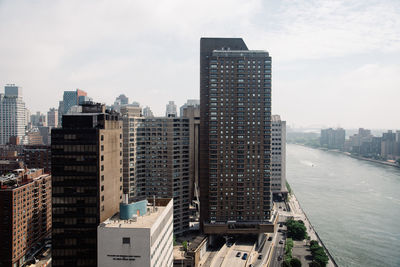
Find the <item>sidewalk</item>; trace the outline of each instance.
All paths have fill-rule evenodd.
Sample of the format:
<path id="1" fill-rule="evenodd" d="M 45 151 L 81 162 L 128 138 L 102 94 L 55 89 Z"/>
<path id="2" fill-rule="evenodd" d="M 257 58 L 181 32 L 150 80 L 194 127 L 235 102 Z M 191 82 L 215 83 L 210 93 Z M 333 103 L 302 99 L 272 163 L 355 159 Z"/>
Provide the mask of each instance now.
<path id="1" fill-rule="evenodd" d="M 302 220 L 306 226 L 308 237 L 309 235 L 311 240 L 318 240 L 318 241 L 324 248 L 329 258 L 329 261 L 327 265 L 329 267 L 335 267 L 337 266 L 331 256 L 329 252 L 323 244 L 312 225 L 308 219 L 306 215 L 302 209 L 295 195 L 291 193 L 290 198 L 289 205 L 291 209 L 291 212 L 295 220 Z"/>

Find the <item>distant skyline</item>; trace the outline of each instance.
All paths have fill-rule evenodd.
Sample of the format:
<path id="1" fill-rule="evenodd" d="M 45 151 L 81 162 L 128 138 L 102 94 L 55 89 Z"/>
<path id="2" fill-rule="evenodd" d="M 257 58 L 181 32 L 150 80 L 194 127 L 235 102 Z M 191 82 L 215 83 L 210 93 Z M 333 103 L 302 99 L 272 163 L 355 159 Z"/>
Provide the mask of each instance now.
<path id="1" fill-rule="evenodd" d="M 267 50 L 272 57 L 272 104 L 273 114 L 278 114 L 290 125 L 308 127 L 314 125 L 349 128 L 400 129 L 399 103 L 400 94 L 400 0 L 388 0 L 278 1 L 273 0 L 187 1 L 179 0 L 157 1 L 93 1 L 62 0 L 50 1 L 22 1 L 0 0 L 0 33 L 2 37 L 0 44 L 0 93 L 6 84 L 13 83 L 23 88 L 23 98 L 32 113 L 37 111 L 46 112 L 52 107 L 57 107 L 64 91 L 78 88 L 86 91 L 95 101 L 112 104 L 117 96 L 125 93 L 130 102 L 137 101 L 143 106 L 150 106 L 155 115 L 165 115 L 165 105 L 171 100 L 179 107 L 189 99 L 199 99 L 199 43 L 201 37 L 243 37 L 250 49 Z"/>

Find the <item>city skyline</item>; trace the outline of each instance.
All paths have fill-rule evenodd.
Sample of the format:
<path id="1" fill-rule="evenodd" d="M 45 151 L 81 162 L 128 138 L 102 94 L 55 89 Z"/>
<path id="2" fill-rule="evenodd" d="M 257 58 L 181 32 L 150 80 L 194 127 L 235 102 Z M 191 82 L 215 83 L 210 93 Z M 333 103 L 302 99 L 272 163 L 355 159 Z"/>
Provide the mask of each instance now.
<path id="1" fill-rule="evenodd" d="M 0 6 L 0 33 L 9 40 L 0 44 L 0 56 L 1 86 L 12 83 L 22 87 L 24 100 L 31 111 L 47 112 L 51 107 L 57 107 L 64 91 L 82 88 L 96 101 L 112 104 L 115 98 L 122 93 L 143 106 L 150 106 L 156 115 L 161 115 L 168 100 L 174 101 L 179 108 L 188 99 L 199 99 L 198 39 L 202 36 L 239 36 L 245 38 L 250 47 L 266 47 L 274 56 L 274 101 L 273 114 L 280 114 L 288 123 L 305 126 L 318 125 L 352 128 L 390 129 L 399 127 L 400 119 L 395 116 L 396 100 L 400 98 L 400 93 L 398 89 L 400 68 L 397 63 L 400 57 L 400 30 L 399 3 L 395 1 L 299 1 L 295 2 L 249 1 L 188 3 L 180 1 L 149 4 L 118 2 L 86 2 L 62 1 L 50 3 L 44 1 L 32 2 L 1 1 Z M 156 71 L 159 79 L 151 78 Z"/>

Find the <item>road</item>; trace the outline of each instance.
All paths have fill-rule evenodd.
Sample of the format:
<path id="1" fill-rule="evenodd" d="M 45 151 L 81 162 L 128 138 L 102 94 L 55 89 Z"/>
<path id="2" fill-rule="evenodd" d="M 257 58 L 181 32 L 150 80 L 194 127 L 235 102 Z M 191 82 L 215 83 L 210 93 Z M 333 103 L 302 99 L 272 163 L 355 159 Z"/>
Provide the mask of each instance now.
<path id="1" fill-rule="evenodd" d="M 278 224 L 278 229 L 276 233 L 276 235 L 274 239 L 274 244 L 273 251 L 270 258 L 271 258 L 270 262 L 269 267 L 281 267 L 282 261 L 283 260 L 278 260 L 278 256 L 282 256 L 283 259 L 284 254 L 284 250 L 285 242 L 282 243 L 284 244 L 279 244 L 279 241 L 284 240 L 284 242 L 286 238 L 285 234 L 286 226 L 279 227 L 279 225 Z M 279 223 L 283 222 L 282 223 L 286 221 L 286 217 L 284 216 L 280 216 L 278 221 Z"/>

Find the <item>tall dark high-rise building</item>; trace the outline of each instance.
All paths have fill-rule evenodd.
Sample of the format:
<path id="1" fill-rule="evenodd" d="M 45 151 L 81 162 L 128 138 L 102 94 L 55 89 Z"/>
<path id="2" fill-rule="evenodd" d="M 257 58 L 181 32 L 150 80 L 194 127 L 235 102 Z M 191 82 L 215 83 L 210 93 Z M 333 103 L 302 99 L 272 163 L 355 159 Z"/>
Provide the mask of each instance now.
<path id="1" fill-rule="evenodd" d="M 201 38 L 200 43 L 200 155 L 200 169 L 199 173 L 200 187 L 200 194 L 201 224 L 203 231 L 208 234 L 260 233 L 272 231 L 273 227 L 271 184 L 271 58 L 267 51 L 249 50 L 241 38 Z"/>
<path id="2" fill-rule="evenodd" d="M 106 112 L 104 106 L 99 104 L 83 104 L 82 113 L 71 115 L 64 115 L 62 119 L 62 128 L 52 129 L 52 187 L 53 215 L 52 250 L 52 266 L 97 266 L 97 227 L 101 223 L 118 212 L 120 202 L 122 202 L 122 124 L 118 113 Z"/>

